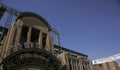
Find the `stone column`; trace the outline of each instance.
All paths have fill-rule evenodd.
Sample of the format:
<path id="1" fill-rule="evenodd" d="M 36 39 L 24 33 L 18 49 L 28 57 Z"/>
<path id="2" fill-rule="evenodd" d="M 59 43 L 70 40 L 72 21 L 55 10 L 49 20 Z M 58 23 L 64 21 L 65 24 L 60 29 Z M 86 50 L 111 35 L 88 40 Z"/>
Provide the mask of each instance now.
<path id="1" fill-rule="evenodd" d="M 83 69 L 87 69 L 85 67 L 85 63 L 83 62 L 82 61 Z"/>
<path id="2" fill-rule="evenodd" d="M 72 58 L 71 60 L 71 64 L 72 70 L 74 70 Z"/>
<path id="3" fill-rule="evenodd" d="M 89 63 L 87 63 L 87 70 L 90 70 L 89 65 Z"/>
<path id="4" fill-rule="evenodd" d="M 69 64 L 70 66 L 69 62 L 70 64 L 69 59 L 67 54 L 65 54 L 66 63 L 67 67 L 67 70 L 71 69 L 68 67 L 70 67 Z"/>
<path id="5" fill-rule="evenodd" d="M 50 37 L 49 39 L 50 36 L 48 32 L 47 34 L 46 41 L 46 45 L 47 51 L 50 51 L 51 48 L 50 43 Z"/>
<path id="6" fill-rule="evenodd" d="M 81 59 L 80 62 L 81 70 L 83 70 L 83 66 L 82 61 Z"/>
<path id="7" fill-rule="evenodd" d="M 79 61 L 79 69 L 82 70 L 81 65 L 80 59 Z"/>
<path id="8" fill-rule="evenodd" d="M 78 63 L 76 59 L 76 70 L 80 70 L 78 68 Z"/>
<path id="9" fill-rule="evenodd" d="M 51 48 L 50 49 L 53 54 L 54 52 L 54 47 L 53 43 L 54 45 L 53 39 L 54 38 L 50 37 L 50 46 Z"/>
<path id="10" fill-rule="evenodd" d="M 42 31 L 40 31 L 39 36 L 38 45 L 39 43 L 39 48 L 42 48 Z"/>
<path id="11" fill-rule="evenodd" d="M 10 30 L 9 36 L 8 34 L 7 36 L 6 40 L 7 38 L 6 45 L 7 46 L 2 46 L 6 48 L 3 50 L 4 54 L 3 52 L 3 57 L 7 57 L 6 56 L 8 49 L 12 44 L 14 31 L 15 29 L 13 25 Z"/>
<path id="12" fill-rule="evenodd" d="M 16 50 L 22 49 L 21 48 L 20 43 L 21 33 L 22 29 L 22 25 L 18 25 L 16 29 L 17 29 L 17 32 L 15 41 L 15 45 L 14 45 Z"/>
<path id="13" fill-rule="evenodd" d="M 27 39 L 26 48 L 30 48 L 31 46 L 30 47 L 31 41 L 30 42 L 31 38 L 31 31 L 32 27 L 29 27 L 29 29 L 27 35 Z"/>
<path id="14" fill-rule="evenodd" d="M 2 49 L 1 47 L 0 58 L 1 56 L 0 61 L 2 61 L 4 57 L 3 57 L 5 49 L 6 49 L 7 42 L 8 40 L 8 36 L 5 36 L 2 43 Z M 8 33 L 10 33 L 10 30 L 12 29 L 9 29 Z"/>

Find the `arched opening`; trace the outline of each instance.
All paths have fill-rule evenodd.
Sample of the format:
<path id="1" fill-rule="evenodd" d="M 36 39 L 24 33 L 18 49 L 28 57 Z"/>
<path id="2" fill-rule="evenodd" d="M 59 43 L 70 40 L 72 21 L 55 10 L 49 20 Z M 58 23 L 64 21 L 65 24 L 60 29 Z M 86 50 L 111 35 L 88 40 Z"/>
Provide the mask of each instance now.
<path id="1" fill-rule="evenodd" d="M 26 49 L 20 50 L 13 53 L 4 59 L 2 63 L 3 63 L 3 70 L 26 70 L 24 69 L 31 70 L 57 70 L 61 67 L 61 63 L 55 56 L 48 52 L 42 49 L 32 48 L 28 48 Z"/>

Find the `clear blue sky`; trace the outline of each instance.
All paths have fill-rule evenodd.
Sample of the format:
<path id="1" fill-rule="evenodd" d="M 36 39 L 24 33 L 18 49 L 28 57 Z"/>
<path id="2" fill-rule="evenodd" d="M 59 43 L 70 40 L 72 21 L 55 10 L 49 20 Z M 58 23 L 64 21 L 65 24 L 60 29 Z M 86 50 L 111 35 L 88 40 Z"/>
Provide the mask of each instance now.
<path id="1" fill-rule="evenodd" d="M 116 54 L 120 52 L 120 0 L 3 0 L 2 2 L 10 7 L 20 9 L 18 10 L 22 12 L 27 11 L 34 12 L 42 16 L 49 22 L 52 27 L 57 29 L 60 33 L 61 46 L 83 53 L 88 55 L 91 60 L 99 58 L 104 57 L 110 56 Z"/>

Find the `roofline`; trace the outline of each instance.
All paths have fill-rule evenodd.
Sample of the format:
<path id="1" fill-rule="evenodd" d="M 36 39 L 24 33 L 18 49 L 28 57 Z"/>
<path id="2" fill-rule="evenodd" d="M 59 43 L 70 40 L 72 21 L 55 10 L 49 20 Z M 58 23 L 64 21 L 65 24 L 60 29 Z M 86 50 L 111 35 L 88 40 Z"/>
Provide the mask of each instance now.
<path id="1" fill-rule="evenodd" d="M 19 19 L 21 19 L 25 17 L 33 17 L 39 20 L 40 20 L 45 24 L 49 31 L 51 31 L 51 26 L 49 24 L 43 17 L 32 12 L 20 12 L 20 14 L 17 18 L 16 21 Z"/>
<path id="2" fill-rule="evenodd" d="M 53 45 L 57 48 L 59 48 L 60 46 L 60 48 L 65 50 L 68 51 L 72 52 L 76 54 L 84 56 L 88 58 L 88 55 L 83 54 L 72 50 L 62 47 L 63 46 Z"/>

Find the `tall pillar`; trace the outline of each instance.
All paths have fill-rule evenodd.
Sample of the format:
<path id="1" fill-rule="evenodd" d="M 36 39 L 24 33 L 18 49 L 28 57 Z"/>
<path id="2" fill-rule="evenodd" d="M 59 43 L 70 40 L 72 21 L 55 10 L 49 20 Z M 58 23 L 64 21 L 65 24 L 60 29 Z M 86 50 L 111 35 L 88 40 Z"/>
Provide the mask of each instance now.
<path id="1" fill-rule="evenodd" d="M 89 63 L 87 63 L 87 70 L 90 70 Z"/>
<path id="2" fill-rule="evenodd" d="M 13 36 L 15 28 L 12 26 L 10 30 L 10 32 L 9 36 L 7 36 L 6 40 L 7 38 L 6 44 L 7 42 L 6 46 L 2 46 L 5 47 L 3 51 L 3 58 L 5 58 L 7 53 L 9 50 L 8 51 L 9 48 L 12 44 L 11 40 L 12 41 L 13 40 Z"/>
<path id="3" fill-rule="evenodd" d="M 5 36 L 3 40 L 1 49 L 0 56 L 0 62 L 2 62 L 2 61 L 4 57 L 3 58 L 4 52 L 4 51 L 6 47 L 7 44 L 6 43 L 8 40 L 7 41 L 8 37 L 9 36 Z M 8 31 L 9 34 L 11 29 Z"/>
<path id="4" fill-rule="evenodd" d="M 78 60 L 78 64 L 79 70 L 83 70 L 81 68 L 80 61 L 81 60 Z"/>
<path id="5" fill-rule="evenodd" d="M 71 58 L 71 64 L 72 70 L 74 70 L 73 66 L 73 62 Z"/>
<path id="6" fill-rule="evenodd" d="M 54 38 L 50 37 L 50 46 L 51 48 L 50 49 L 53 54 L 54 52 L 54 47 L 53 43 L 54 45 L 53 39 Z"/>
<path id="7" fill-rule="evenodd" d="M 19 50 L 19 47 L 21 50 L 20 45 L 20 38 L 22 29 L 22 25 L 18 25 L 20 26 L 17 26 L 16 30 L 17 28 L 17 32 L 15 40 L 15 44 L 14 47 L 15 45 L 15 50 Z"/>
<path id="8" fill-rule="evenodd" d="M 76 70 L 80 70 L 78 68 L 78 63 L 76 59 Z"/>
<path id="9" fill-rule="evenodd" d="M 38 44 L 39 44 L 39 48 L 42 48 L 42 31 L 40 31 L 39 35 L 39 39 Z"/>
<path id="10" fill-rule="evenodd" d="M 83 70 L 83 66 L 82 61 L 81 59 L 80 62 L 81 70 Z"/>
<path id="11" fill-rule="evenodd" d="M 67 54 L 65 54 L 66 61 L 67 69 L 68 70 L 70 70 L 70 65 L 69 67 L 70 63 L 69 65 L 69 59 Z"/>
<path id="12" fill-rule="evenodd" d="M 51 48 L 50 43 L 50 36 L 48 32 L 46 40 L 46 47 L 49 52 Z"/>
<path id="13" fill-rule="evenodd" d="M 29 27 L 29 29 L 27 35 L 27 39 L 26 48 L 30 48 L 31 40 L 30 42 L 31 38 L 31 31 L 32 27 Z"/>
<path id="14" fill-rule="evenodd" d="M 80 60 L 78 60 L 78 69 L 81 70 Z"/>

